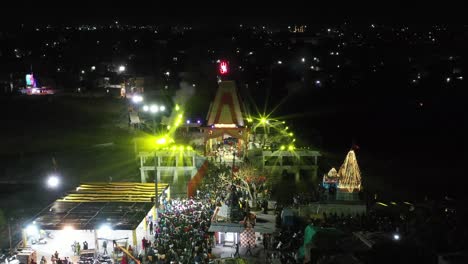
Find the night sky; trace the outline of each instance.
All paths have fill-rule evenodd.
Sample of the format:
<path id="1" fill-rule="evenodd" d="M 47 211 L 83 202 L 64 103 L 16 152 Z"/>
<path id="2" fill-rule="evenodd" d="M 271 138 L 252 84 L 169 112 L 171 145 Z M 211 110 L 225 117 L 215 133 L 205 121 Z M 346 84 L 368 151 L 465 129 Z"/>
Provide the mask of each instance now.
<path id="1" fill-rule="evenodd" d="M 72 0 L 65 3 L 61 1 L 8 1 L 2 3 L 2 14 L 1 19 L 5 22 L 20 21 L 41 23 L 46 21 L 59 23 L 64 22 L 70 23 L 93 22 L 117 19 L 143 23 L 152 22 L 156 23 L 167 22 L 173 23 L 198 22 L 218 24 L 251 21 L 257 23 L 287 23 L 296 22 L 321 23 L 335 23 L 343 21 L 347 21 L 355 23 L 376 21 L 390 23 L 462 23 L 466 22 L 462 6 L 454 3 L 434 4 L 427 1 L 376 1 L 370 1 L 346 3 L 342 1 L 204 1 L 99 1 Z"/>

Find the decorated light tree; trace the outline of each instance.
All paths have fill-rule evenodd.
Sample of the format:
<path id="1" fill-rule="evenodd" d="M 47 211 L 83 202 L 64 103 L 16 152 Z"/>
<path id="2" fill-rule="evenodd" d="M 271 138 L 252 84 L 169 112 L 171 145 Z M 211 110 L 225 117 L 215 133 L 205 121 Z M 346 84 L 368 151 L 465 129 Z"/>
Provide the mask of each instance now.
<path id="1" fill-rule="evenodd" d="M 344 189 L 350 192 L 356 191 L 360 191 L 361 187 L 361 175 L 359 167 L 357 161 L 355 153 L 353 150 L 350 150 L 347 155 L 344 162 L 340 168 L 338 172 L 339 183 L 338 188 L 340 189 Z"/>

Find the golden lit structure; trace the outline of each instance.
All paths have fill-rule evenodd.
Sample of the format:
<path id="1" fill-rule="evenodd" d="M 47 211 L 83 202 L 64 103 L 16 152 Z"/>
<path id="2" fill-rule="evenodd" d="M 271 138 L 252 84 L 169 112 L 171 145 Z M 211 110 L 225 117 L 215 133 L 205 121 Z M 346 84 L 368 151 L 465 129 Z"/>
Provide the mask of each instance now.
<path id="1" fill-rule="evenodd" d="M 350 150 L 347 155 L 344 162 L 340 168 L 338 172 L 338 176 L 339 180 L 338 188 L 343 190 L 347 190 L 349 192 L 360 191 L 361 187 L 361 175 L 359 167 L 357 161 L 355 153 L 353 150 Z"/>

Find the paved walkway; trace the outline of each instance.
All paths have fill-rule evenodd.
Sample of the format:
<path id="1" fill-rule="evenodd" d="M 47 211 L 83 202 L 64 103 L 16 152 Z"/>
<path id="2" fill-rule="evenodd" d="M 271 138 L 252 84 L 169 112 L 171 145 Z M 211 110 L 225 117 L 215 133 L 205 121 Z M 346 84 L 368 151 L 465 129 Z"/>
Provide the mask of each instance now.
<path id="1" fill-rule="evenodd" d="M 243 247 L 239 248 L 240 257 L 244 259 L 248 260 L 248 263 L 267 263 L 266 260 L 267 253 L 264 249 L 262 240 L 256 240 L 256 247 L 250 249 L 251 253 L 249 253 L 247 248 Z M 259 229 L 271 230 L 275 230 L 275 218 L 274 211 L 270 209 L 267 214 L 263 214 L 263 212 L 258 211 L 253 212 L 257 215 L 257 220 L 260 219 L 263 221 L 257 221 L 256 227 L 259 227 Z M 237 247 L 231 246 L 216 245 L 212 250 L 213 255 L 219 258 L 233 258 Z"/>

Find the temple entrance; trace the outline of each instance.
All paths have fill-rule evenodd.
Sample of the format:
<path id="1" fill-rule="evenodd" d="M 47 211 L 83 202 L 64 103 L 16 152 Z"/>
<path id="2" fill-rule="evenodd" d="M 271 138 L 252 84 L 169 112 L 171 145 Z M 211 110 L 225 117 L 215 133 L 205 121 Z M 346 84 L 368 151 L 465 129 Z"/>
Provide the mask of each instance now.
<path id="1" fill-rule="evenodd" d="M 242 136 L 242 131 L 235 133 L 222 131 L 210 130 L 208 133 L 206 140 L 206 155 L 214 161 L 221 163 L 232 163 L 234 159 L 238 162 L 241 162 L 245 152 L 245 142 Z"/>

